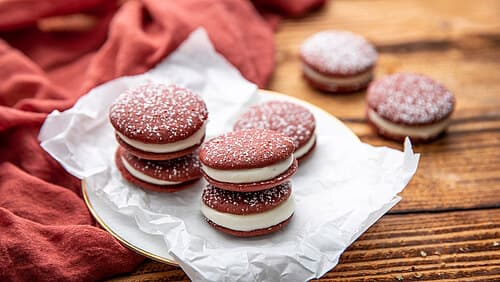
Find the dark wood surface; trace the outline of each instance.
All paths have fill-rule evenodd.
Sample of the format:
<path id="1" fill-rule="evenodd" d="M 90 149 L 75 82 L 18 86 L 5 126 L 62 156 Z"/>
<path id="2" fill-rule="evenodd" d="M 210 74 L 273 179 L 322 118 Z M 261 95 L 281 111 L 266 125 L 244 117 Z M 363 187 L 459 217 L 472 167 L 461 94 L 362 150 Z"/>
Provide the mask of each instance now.
<path id="1" fill-rule="evenodd" d="M 326 274 L 321 280 L 328 281 L 412 281 L 444 280 L 458 277 L 460 281 L 477 280 L 483 280 L 500 281 L 500 209 L 475 210 L 431 213 L 395 214 L 386 215 L 373 226 L 363 235 L 342 255 L 339 265 L 332 271 Z M 148 261 L 130 276 L 125 276 L 113 279 L 113 281 L 183 281 L 189 279 L 179 268 L 152 261 Z"/>
<path id="2" fill-rule="evenodd" d="M 342 255 L 339 265 L 320 280 L 331 281 L 417 281 L 458 279 L 462 281 L 500 281 L 500 1 L 417 0 L 367 1 L 335 0 L 328 3 L 326 8 L 301 19 L 283 20 L 277 35 L 277 68 L 270 85 L 271 89 L 308 101 L 328 111 L 346 123 L 364 142 L 401 149 L 401 145 L 378 138 L 365 122 L 365 92 L 340 96 L 334 96 L 315 91 L 308 86 L 301 77 L 297 49 L 307 36 L 324 29 L 346 29 L 363 35 L 375 44 L 380 54 L 375 76 L 404 71 L 424 73 L 444 83 L 457 96 L 457 107 L 448 133 L 444 138 L 430 144 L 415 146 L 414 151 L 421 153 L 421 161 L 416 175 L 401 195 L 404 199 L 364 234 Z M 181 269 L 148 260 L 134 273 L 113 279 L 115 281 L 179 281 L 188 279 Z"/>

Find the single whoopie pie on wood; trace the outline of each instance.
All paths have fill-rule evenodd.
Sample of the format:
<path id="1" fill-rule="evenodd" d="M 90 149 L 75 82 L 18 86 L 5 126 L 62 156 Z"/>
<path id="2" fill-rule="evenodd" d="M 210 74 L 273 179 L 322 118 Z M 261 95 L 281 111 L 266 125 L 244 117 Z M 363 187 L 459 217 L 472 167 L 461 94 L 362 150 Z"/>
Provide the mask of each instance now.
<path id="1" fill-rule="evenodd" d="M 236 236 L 243 237 L 248 237 L 268 234 L 282 229 L 289 221 L 293 214 L 295 209 L 295 204 L 292 193 L 290 182 L 286 182 L 266 190 L 254 192 L 237 192 L 224 190 L 213 186 L 209 184 L 203 191 L 201 205 L 201 211 L 209 223 L 216 229 L 222 232 Z"/>
<path id="2" fill-rule="evenodd" d="M 284 182 L 292 176 L 297 171 L 297 162 L 293 155 L 295 148 L 294 141 L 280 132 L 264 129 L 248 129 L 244 130 L 231 132 L 213 138 L 207 141 L 201 146 L 199 155 L 202 166 L 202 172 L 208 182 L 217 187 L 227 190 L 245 192 L 255 191 L 267 189 L 278 185 Z"/>
<path id="3" fill-rule="evenodd" d="M 334 93 L 351 92 L 360 90 L 365 88 L 372 79 L 372 71 L 377 61 L 378 55 L 373 45 L 360 36 L 350 32 L 334 30 L 328 30 L 317 33 L 306 39 L 300 48 L 300 56 L 303 63 L 302 68 L 304 77 L 312 86 L 321 90 Z"/>
<path id="4" fill-rule="evenodd" d="M 300 161 L 304 157 L 308 155 L 313 149 L 316 143 L 315 126 L 315 119 L 313 115 L 307 108 L 291 102 L 274 100 L 262 103 L 252 106 L 245 112 L 239 116 L 233 128 L 235 131 L 252 128 L 268 129 L 280 132 L 293 139 L 295 146 L 294 156 Z"/>
<path id="5" fill-rule="evenodd" d="M 161 161 L 156 161 L 141 159 L 131 154 L 123 148 L 119 146 L 115 155 L 115 162 L 122 176 L 129 182 L 143 189 L 158 192 L 175 192 L 189 187 L 188 183 L 200 179 L 202 176 L 200 168 L 200 164 L 196 153 L 187 155 L 179 158 Z"/>
<path id="6" fill-rule="evenodd" d="M 110 108 L 109 118 L 116 131 L 117 139 L 121 146 L 127 149 L 130 153 L 142 158 L 153 160 L 163 160 L 176 158 L 190 153 L 197 149 L 205 137 L 205 130 L 208 113 L 205 103 L 200 97 L 189 90 L 178 86 L 147 83 L 136 88 L 127 90 L 116 99 Z"/>
<path id="7" fill-rule="evenodd" d="M 367 92 L 367 119 L 376 129 L 378 133 L 384 137 L 398 141 L 402 141 L 408 135 L 413 142 L 428 142 L 440 136 L 446 129 L 450 121 L 450 116 L 454 110 L 455 100 L 454 96 L 445 86 L 426 76 L 420 74 L 406 73 L 399 73 L 386 76 L 372 83 Z"/>

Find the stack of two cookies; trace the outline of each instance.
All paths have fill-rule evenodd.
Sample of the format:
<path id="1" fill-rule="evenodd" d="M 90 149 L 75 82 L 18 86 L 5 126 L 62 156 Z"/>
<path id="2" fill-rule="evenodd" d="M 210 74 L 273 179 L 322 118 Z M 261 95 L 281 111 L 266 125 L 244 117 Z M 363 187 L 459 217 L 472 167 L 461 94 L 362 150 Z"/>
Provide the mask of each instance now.
<path id="1" fill-rule="evenodd" d="M 165 85 L 148 83 L 137 88 L 128 90 L 119 96 L 115 102 L 111 105 L 109 118 L 116 131 L 116 138 L 119 144 L 115 157 L 116 164 L 123 177 L 128 181 L 144 189 L 159 192 L 174 192 L 189 186 L 183 184 L 201 178 L 200 166 L 196 151 L 204 139 L 208 113 L 205 103 L 199 96 L 184 88 L 173 85 Z"/>
<path id="2" fill-rule="evenodd" d="M 267 234 L 281 229 L 289 222 L 294 212 L 295 208 L 291 185 L 289 179 L 297 171 L 297 161 L 294 156 L 295 145 L 293 140 L 281 133 L 265 129 L 247 129 L 239 131 L 232 132 L 213 138 L 202 145 L 199 155 L 202 167 L 202 172 L 208 183 L 202 194 L 201 211 L 210 225 L 222 232 L 241 237 L 247 237 Z"/>

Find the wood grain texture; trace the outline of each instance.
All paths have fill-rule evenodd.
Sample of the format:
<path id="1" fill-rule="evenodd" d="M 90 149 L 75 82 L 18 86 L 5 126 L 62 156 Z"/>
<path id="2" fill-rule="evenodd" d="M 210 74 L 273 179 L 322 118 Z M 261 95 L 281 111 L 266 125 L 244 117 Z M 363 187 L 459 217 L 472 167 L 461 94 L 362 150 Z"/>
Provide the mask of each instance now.
<path id="1" fill-rule="evenodd" d="M 402 192 L 403 199 L 391 212 L 412 212 L 500 207 L 500 124 L 500 18 L 495 11 L 500 11 L 500 1 L 484 1 L 480 6 L 471 1 L 427 1 L 369 1 L 330 1 L 325 9 L 300 20 L 285 20 L 277 33 L 278 53 L 277 68 L 271 84 L 271 89 L 308 101 L 328 111 L 346 123 L 364 142 L 401 149 L 401 144 L 380 139 L 367 124 L 365 118 L 365 92 L 346 95 L 330 95 L 314 90 L 302 79 L 298 54 L 299 46 L 307 36 L 324 29 L 346 29 L 362 34 L 375 44 L 381 55 L 375 72 L 377 78 L 390 73 L 405 71 L 423 73 L 445 84 L 457 96 L 457 106 L 449 132 L 444 138 L 427 145 L 416 146 L 415 151 L 422 154 L 418 172 L 408 187 Z M 387 17 L 387 11 L 394 11 Z"/>
<path id="2" fill-rule="evenodd" d="M 346 29 L 363 35 L 375 44 L 380 54 L 375 76 L 405 71 L 424 73 L 446 85 L 457 96 L 457 106 L 447 136 L 431 144 L 414 146 L 414 150 L 421 154 L 421 161 L 416 175 L 402 194 L 403 200 L 364 234 L 342 255 L 339 265 L 319 280 L 326 281 L 426 281 L 433 280 L 448 281 L 455 279 L 462 281 L 500 281 L 500 15 L 500 1 L 486 0 L 480 2 L 473 0 L 337 0 L 328 2 L 326 8 L 299 19 L 285 19 L 276 34 L 277 48 L 277 67 L 269 88 L 310 102 L 328 111 L 346 123 L 364 142 L 401 149 L 402 145 L 379 138 L 366 123 L 364 115 L 366 105 L 364 92 L 335 96 L 318 92 L 307 85 L 301 76 L 298 48 L 305 38 L 318 31 L 326 29 Z M 113 279 L 111 281 L 187 281 L 188 277 L 178 268 L 147 260 L 135 273 Z"/>
<path id="3" fill-rule="evenodd" d="M 500 209 L 491 209 L 487 210 L 465 211 L 421 214 L 386 215 L 373 226 L 344 252 L 337 267 L 319 280 L 325 281 L 399 281 L 419 281 L 457 279 L 461 281 L 495 281 L 500 279 Z M 127 276 L 116 278 L 109 281 L 184 281 L 188 279 L 184 274 L 181 269 L 152 261 L 147 261 L 139 269 Z"/>
<path id="4" fill-rule="evenodd" d="M 438 279 L 458 279 L 463 282 L 465 278 L 473 278 L 477 280 L 486 279 L 500 278 L 500 210 L 496 209 L 487 210 L 452 212 L 425 214 L 388 215 L 383 218 L 363 235 L 342 255 L 339 265 L 322 279 L 334 281 L 359 281 L 363 280 L 372 281 L 378 281 L 397 280 L 402 277 L 404 281 L 418 280 L 423 281 Z"/>
<path id="5" fill-rule="evenodd" d="M 171 282 L 184 281 L 190 281 L 186 275 L 181 268 L 169 265 L 147 259 L 136 271 L 127 275 L 122 276 L 109 279 L 108 282 L 134 282 L 157 281 L 167 281 Z"/>

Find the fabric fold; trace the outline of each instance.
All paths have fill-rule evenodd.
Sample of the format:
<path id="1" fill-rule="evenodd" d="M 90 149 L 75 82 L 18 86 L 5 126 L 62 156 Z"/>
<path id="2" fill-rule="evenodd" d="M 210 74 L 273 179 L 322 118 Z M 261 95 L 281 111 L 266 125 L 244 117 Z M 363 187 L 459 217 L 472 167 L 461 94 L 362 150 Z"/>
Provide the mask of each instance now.
<path id="1" fill-rule="evenodd" d="M 37 136 L 46 115 L 54 110 L 62 111 L 72 106 L 79 97 L 98 85 L 121 76 L 139 74 L 152 68 L 174 50 L 195 28 L 204 27 L 217 50 L 248 79 L 261 87 L 265 86 L 274 68 L 274 41 L 272 29 L 248 0 L 188 0 L 182 1 L 140 0 L 120 1 L 88 0 L 68 1 L 64 0 L 34 1 L 13 0 L 0 2 L 0 125 L 0 281 L 71 280 L 98 280 L 134 269 L 143 259 L 121 245 L 109 234 L 96 226 L 81 198 L 80 182 L 69 174 L 39 146 Z M 78 19 L 83 20 L 82 29 L 72 28 L 66 15 L 76 14 L 82 16 L 69 19 L 78 26 Z"/>

